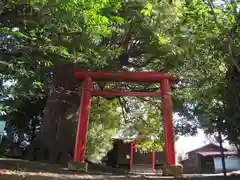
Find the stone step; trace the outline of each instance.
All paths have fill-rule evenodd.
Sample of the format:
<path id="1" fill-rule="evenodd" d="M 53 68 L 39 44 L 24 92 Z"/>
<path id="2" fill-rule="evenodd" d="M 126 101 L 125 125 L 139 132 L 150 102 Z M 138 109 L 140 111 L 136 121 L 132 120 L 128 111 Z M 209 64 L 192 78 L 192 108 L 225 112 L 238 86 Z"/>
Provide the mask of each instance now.
<path id="1" fill-rule="evenodd" d="M 163 171 L 159 169 L 160 170 L 154 170 L 152 169 L 152 165 L 140 164 L 136 164 L 134 165 L 133 166 L 131 172 L 134 173 L 154 173 L 158 172 L 158 173 Z"/>

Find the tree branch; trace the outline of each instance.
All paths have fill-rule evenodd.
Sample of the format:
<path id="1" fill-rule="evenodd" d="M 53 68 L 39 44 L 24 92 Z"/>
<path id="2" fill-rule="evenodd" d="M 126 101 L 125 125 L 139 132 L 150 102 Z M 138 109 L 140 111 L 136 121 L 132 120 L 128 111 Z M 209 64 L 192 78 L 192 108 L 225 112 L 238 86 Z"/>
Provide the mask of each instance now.
<path id="1" fill-rule="evenodd" d="M 230 59 L 233 64 L 237 69 L 240 73 L 240 67 L 235 59 L 232 51 L 232 47 L 231 45 L 233 41 L 232 36 L 230 32 L 231 31 L 227 31 L 228 41 L 227 40 L 228 46 L 228 54 L 230 58 Z M 207 0 L 209 6 L 211 10 L 211 14 L 213 15 L 215 22 L 218 27 L 218 28 L 222 29 L 219 25 L 216 14 L 215 14 L 213 2 L 211 0 Z M 223 40 L 222 41 L 220 37 L 218 37 L 219 41 L 220 41 L 224 44 L 225 42 Z"/>

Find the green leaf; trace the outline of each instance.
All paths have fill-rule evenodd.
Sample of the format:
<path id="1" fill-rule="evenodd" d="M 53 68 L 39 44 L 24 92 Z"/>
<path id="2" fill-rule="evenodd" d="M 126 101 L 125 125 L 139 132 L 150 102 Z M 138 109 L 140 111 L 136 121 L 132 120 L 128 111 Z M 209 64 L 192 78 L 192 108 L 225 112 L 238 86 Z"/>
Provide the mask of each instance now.
<path id="1" fill-rule="evenodd" d="M 9 34 L 21 37 L 25 37 L 26 39 L 27 36 L 20 32 L 12 32 Z"/>
<path id="2" fill-rule="evenodd" d="M 146 7 L 148 10 L 152 10 L 153 6 L 151 3 L 147 3 L 146 6 Z"/>
<path id="3" fill-rule="evenodd" d="M 165 36 L 161 35 L 160 34 L 159 39 L 160 44 L 167 44 L 169 42 L 167 38 Z"/>
<path id="4" fill-rule="evenodd" d="M 43 86 L 44 85 L 40 82 L 34 82 L 34 85 L 37 87 L 42 88 Z"/>

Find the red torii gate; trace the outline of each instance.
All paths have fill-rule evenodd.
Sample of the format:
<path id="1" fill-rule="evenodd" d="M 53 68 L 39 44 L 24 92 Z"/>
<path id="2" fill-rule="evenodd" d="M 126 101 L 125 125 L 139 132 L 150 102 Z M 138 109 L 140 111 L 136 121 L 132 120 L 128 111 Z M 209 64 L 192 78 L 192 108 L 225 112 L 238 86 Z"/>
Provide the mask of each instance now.
<path id="1" fill-rule="evenodd" d="M 165 150 L 165 161 L 166 165 L 175 165 L 176 163 L 175 151 L 174 142 L 174 129 L 172 112 L 172 108 L 171 91 L 170 84 L 176 82 L 178 78 L 171 76 L 167 73 L 163 72 L 92 72 L 87 71 L 83 72 L 75 72 L 74 76 L 76 79 L 83 80 L 83 84 L 81 98 L 81 102 L 78 123 L 74 155 L 74 162 L 77 163 L 84 164 L 85 160 L 85 154 L 86 146 L 89 115 L 91 107 L 91 97 L 94 96 L 161 96 L 162 100 L 163 108 L 164 132 Z M 113 91 L 101 91 L 93 90 L 92 83 L 94 81 L 110 81 L 133 82 L 156 83 L 160 83 L 160 92 L 135 92 Z"/>

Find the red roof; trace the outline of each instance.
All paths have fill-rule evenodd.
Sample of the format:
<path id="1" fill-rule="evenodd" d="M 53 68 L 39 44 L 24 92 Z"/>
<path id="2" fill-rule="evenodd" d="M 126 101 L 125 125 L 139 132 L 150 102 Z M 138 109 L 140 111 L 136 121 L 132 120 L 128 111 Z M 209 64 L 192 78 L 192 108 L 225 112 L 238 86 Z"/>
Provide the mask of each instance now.
<path id="1" fill-rule="evenodd" d="M 203 156 L 214 156 L 221 155 L 221 152 L 200 152 L 202 151 L 198 152 L 197 153 Z M 234 152 L 224 152 L 224 155 L 238 155 L 238 153 Z"/>

